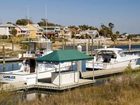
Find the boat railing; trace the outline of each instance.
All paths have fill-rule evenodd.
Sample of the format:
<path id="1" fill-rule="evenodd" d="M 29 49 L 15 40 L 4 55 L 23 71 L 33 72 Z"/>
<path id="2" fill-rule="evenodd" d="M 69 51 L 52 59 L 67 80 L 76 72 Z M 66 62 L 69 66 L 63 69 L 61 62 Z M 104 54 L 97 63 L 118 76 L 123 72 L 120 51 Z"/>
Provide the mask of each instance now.
<path id="1" fill-rule="evenodd" d="M 42 64 L 35 69 L 38 70 L 38 72 L 52 72 L 59 71 L 59 66 L 58 65 L 54 65 L 50 64 L 51 65 L 47 64 Z M 65 65 L 67 66 L 60 67 L 60 71 L 64 71 L 72 69 L 71 68 L 71 66 L 69 65 Z"/>
<path id="2" fill-rule="evenodd" d="M 93 62 L 87 62 L 87 64 L 89 64 L 89 65 L 101 65 L 102 63 L 103 67 L 106 67 L 107 65 L 112 65 L 112 64 L 114 65 L 114 64 L 122 64 L 123 62 L 131 62 L 132 60 L 135 60 L 139 58 L 134 58 L 134 59 L 131 59 L 131 60 L 129 59 L 128 60 L 124 60 L 124 61 L 115 61 L 115 62 L 109 62 L 109 63 L 105 63 L 105 62 L 95 62 L 93 63 Z M 140 58 L 139 59 L 140 59 Z"/>
<path id="3" fill-rule="evenodd" d="M 23 57 L 35 57 L 35 54 L 30 51 L 25 52 L 27 53 L 23 53 Z"/>

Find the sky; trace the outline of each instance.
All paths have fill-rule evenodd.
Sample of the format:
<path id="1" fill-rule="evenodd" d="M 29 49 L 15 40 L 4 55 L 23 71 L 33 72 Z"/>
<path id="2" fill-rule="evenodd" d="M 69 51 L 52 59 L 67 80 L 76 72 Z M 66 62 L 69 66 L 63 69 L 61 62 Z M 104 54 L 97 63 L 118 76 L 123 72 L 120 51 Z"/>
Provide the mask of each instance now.
<path id="1" fill-rule="evenodd" d="M 24 18 L 30 18 L 35 23 L 39 22 L 42 18 L 46 18 L 51 22 L 67 26 L 70 25 L 83 25 L 83 24 L 95 26 L 95 27 L 100 28 L 101 25 L 108 25 L 110 22 L 114 24 L 114 32 L 116 31 L 120 31 L 120 33 L 136 33 L 134 34 L 140 33 L 140 0 L 0 0 L 0 23 L 5 23 L 9 21 L 12 22 L 16 22 L 17 19 Z"/>

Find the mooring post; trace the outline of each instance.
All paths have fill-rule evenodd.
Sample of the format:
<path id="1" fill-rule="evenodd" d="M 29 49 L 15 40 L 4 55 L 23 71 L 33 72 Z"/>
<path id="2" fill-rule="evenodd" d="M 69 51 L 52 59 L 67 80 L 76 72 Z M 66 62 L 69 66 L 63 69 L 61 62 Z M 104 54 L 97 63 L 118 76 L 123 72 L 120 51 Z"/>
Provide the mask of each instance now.
<path id="1" fill-rule="evenodd" d="M 60 62 L 59 63 L 59 88 L 61 88 L 61 75 L 60 68 L 61 70 Z"/>
<path id="2" fill-rule="evenodd" d="M 89 50 L 88 52 L 89 48 L 88 50 L 89 46 L 88 48 L 89 44 L 87 40 L 86 45 L 86 54 L 89 55 Z"/>
<path id="3" fill-rule="evenodd" d="M 129 39 L 129 53 L 131 50 L 131 39 Z"/>
<path id="4" fill-rule="evenodd" d="M 77 70 L 79 74 L 82 73 L 82 61 L 77 61 Z M 78 45 L 77 48 L 78 51 L 82 52 L 82 46 L 80 45 Z M 80 74 L 79 76 L 78 80 L 80 78 Z M 78 81 L 79 83 L 79 80 Z"/>
<path id="5" fill-rule="evenodd" d="M 91 56 L 93 56 L 93 36 L 91 36 L 92 41 L 91 50 Z"/>
<path id="6" fill-rule="evenodd" d="M 3 71 L 5 71 L 5 44 L 1 45 L 3 46 Z"/>

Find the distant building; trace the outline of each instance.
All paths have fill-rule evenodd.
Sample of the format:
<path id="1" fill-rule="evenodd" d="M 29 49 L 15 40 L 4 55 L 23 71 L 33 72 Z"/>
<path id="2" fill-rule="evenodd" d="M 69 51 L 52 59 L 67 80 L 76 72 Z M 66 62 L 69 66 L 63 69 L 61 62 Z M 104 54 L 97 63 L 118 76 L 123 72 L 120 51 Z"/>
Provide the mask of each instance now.
<path id="1" fill-rule="evenodd" d="M 121 38 L 125 38 L 125 39 L 130 35 L 128 33 L 124 33 L 120 35 Z"/>
<path id="2" fill-rule="evenodd" d="M 42 27 L 44 31 L 43 30 L 44 35 L 47 35 L 48 37 L 58 35 L 58 32 L 59 34 L 61 30 L 61 26 L 42 26 Z"/>
<path id="3" fill-rule="evenodd" d="M 42 29 L 43 27 L 44 31 L 45 34 L 54 33 L 60 32 L 61 28 L 60 26 L 43 26 Z"/>
<path id="4" fill-rule="evenodd" d="M 29 32 L 29 37 L 31 38 L 35 38 L 40 35 L 43 35 L 43 28 L 42 28 L 37 24 L 27 24 L 26 27 L 28 28 Z"/>
<path id="5" fill-rule="evenodd" d="M 16 27 L 12 24 L 0 24 L 0 35 L 9 37 L 11 34 L 10 33 L 12 30 L 13 29 Z"/>
<path id="6" fill-rule="evenodd" d="M 99 37 L 99 32 L 96 30 L 84 30 L 86 31 L 82 31 L 81 30 L 80 35 L 89 35 L 95 37 Z"/>
<path id="7" fill-rule="evenodd" d="M 70 39 L 72 36 L 72 31 L 67 27 L 62 27 L 60 32 L 58 33 L 59 37 L 66 37 L 64 38 Z"/>
<path id="8" fill-rule="evenodd" d="M 29 30 L 26 26 L 16 25 L 15 29 L 17 30 L 17 36 L 23 35 L 24 36 L 28 36 L 29 34 Z"/>

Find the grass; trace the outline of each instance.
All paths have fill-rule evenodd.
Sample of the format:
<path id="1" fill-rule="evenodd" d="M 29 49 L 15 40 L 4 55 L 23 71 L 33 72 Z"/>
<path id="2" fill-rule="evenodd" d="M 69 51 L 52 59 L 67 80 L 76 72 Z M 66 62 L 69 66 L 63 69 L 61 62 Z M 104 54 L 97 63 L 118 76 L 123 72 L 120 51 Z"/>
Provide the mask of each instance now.
<path id="1" fill-rule="evenodd" d="M 103 85 L 98 86 L 94 86 L 83 88 L 78 88 L 74 90 L 65 92 L 60 94 L 55 95 L 51 95 L 45 98 L 40 99 L 33 101 L 24 103 L 23 105 L 140 105 L 140 75 L 136 77 L 132 76 L 126 74 L 126 75 L 118 77 L 113 77 L 110 81 Z"/>
<path id="2" fill-rule="evenodd" d="M 10 93 L 6 92 L 5 94 L 3 91 L 1 95 L 0 93 L 0 105 L 140 105 L 140 74 L 138 71 L 137 74 L 132 76 L 132 74 L 127 72 L 120 76 L 115 76 L 113 77 L 108 81 L 104 84 L 97 86 L 90 86 L 82 88 L 77 88 L 72 90 L 57 94 L 53 95 L 47 95 L 47 96 L 43 98 L 39 98 L 32 101 L 26 102 L 28 101 L 21 102 L 16 100 L 15 102 L 13 99 L 14 95 L 13 95 Z M 129 69 L 130 69 L 130 67 L 126 68 Z M 16 93 L 15 95 L 17 95 Z"/>

